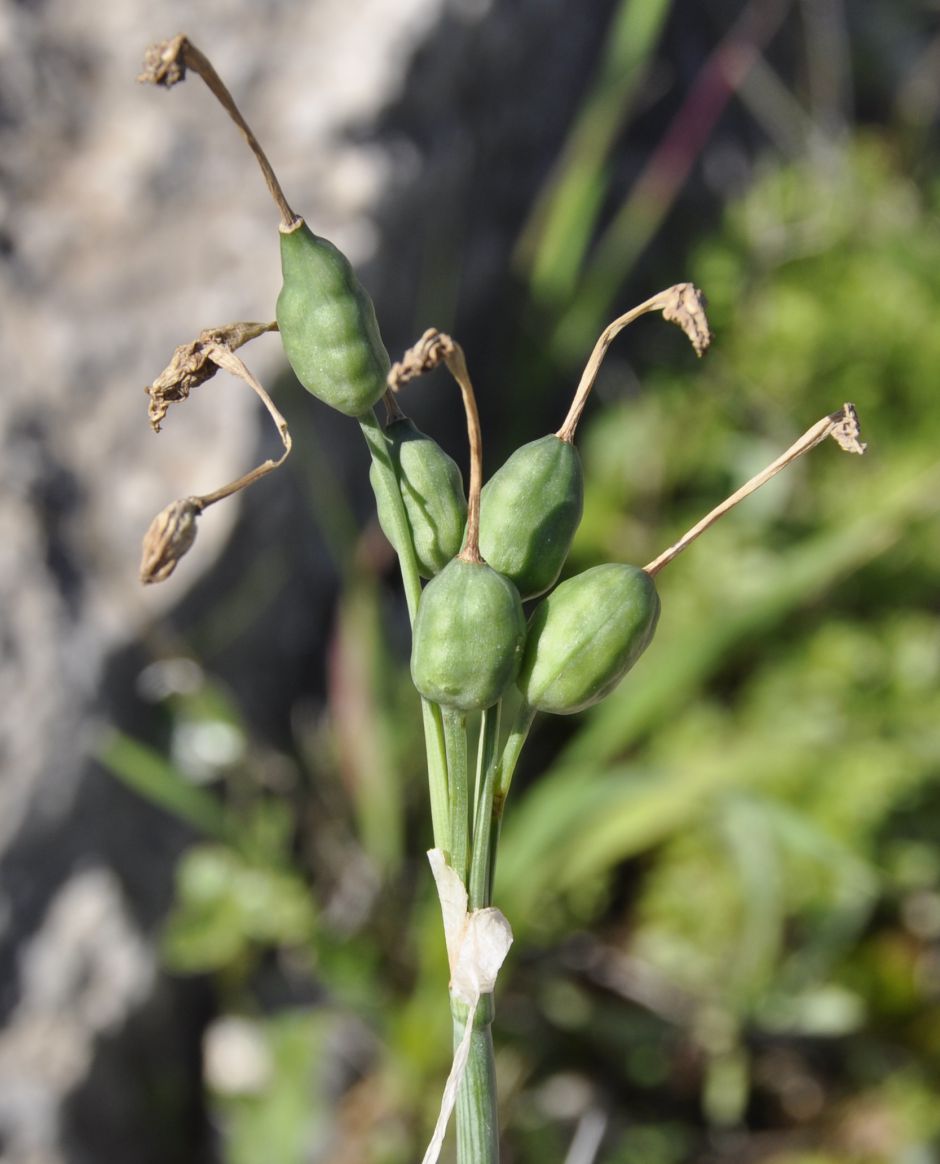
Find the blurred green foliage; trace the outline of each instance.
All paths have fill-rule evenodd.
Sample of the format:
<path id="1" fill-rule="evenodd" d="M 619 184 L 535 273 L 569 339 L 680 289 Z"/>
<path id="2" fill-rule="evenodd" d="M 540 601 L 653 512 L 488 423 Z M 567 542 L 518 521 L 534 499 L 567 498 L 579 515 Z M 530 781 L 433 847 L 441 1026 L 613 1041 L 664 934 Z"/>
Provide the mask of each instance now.
<path id="1" fill-rule="evenodd" d="M 497 1057 L 507 1145 L 513 1161 L 561 1160 L 577 1136 L 608 1164 L 762 1160 L 768 1164 L 920 1164 L 940 1152 L 940 630 L 936 612 L 940 578 L 940 412 L 935 403 L 940 354 L 940 183 L 914 183 L 896 137 L 858 133 L 785 162 L 769 156 L 682 273 L 706 291 L 716 342 L 699 365 L 671 332 L 640 376 L 625 361 L 630 332 L 610 354 L 579 440 L 586 468 L 586 507 L 568 572 L 607 560 L 646 562 L 823 414 L 854 401 L 871 451 L 857 462 L 826 443 L 729 516 L 661 575 L 662 617 L 656 640 L 636 669 L 605 703 L 566 724 L 540 722 L 534 748 L 550 758 L 543 771 L 522 769 L 507 810 L 494 894 L 518 938 L 498 990 Z M 193 787 L 193 773 L 123 740 L 109 754 L 112 769 L 211 837 L 184 857 L 164 948 L 172 967 L 217 975 L 222 1010 L 251 1011 L 251 974 L 273 948 L 326 994 L 316 1006 L 254 1017 L 270 1051 L 270 1076 L 257 1094 L 218 1096 L 236 1164 L 328 1158 L 389 1163 L 416 1158 L 431 1126 L 449 1056 L 443 943 L 428 873 L 416 856 L 429 842 L 417 722 L 404 659 L 386 643 L 386 597 L 342 530 L 345 586 L 335 627 L 327 717 L 298 716 L 294 757 L 243 756 L 213 771 L 219 796 Z M 584 230 L 565 237 L 566 206 L 594 216 L 605 167 L 636 83 L 621 76 L 611 109 L 600 100 L 612 83 L 602 68 L 561 169 L 520 247 L 538 303 L 581 294 L 594 304 Z M 333 1034 L 352 1013 L 364 1017 L 375 1043 L 333 1094 L 323 1073 Z M 625 28 L 642 37 L 632 71 L 648 65 L 666 6 L 624 4 L 609 58 L 618 62 Z M 194 717 L 192 697 L 171 709 L 177 727 Z M 578 345 L 586 357 L 596 334 L 584 332 Z M 272 762 L 284 781 L 262 778 Z"/>
<path id="2" fill-rule="evenodd" d="M 623 952 L 683 994 L 682 1023 L 701 1056 L 704 1115 L 715 1126 L 739 1126 L 776 1080 L 762 1078 L 763 1043 L 801 1041 L 823 1045 L 839 1066 L 814 1076 L 818 1097 L 807 1124 L 819 1141 L 836 1136 L 834 1099 L 866 1086 L 892 1128 L 884 1147 L 865 1155 L 836 1148 L 817 1159 L 897 1159 L 938 1134 L 927 1104 L 900 1103 L 895 1080 L 904 1069 L 906 1102 L 936 1087 L 940 1048 L 936 1023 L 926 1023 L 937 993 L 935 921 L 912 926 L 913 901 L 938 903 L 937 851 L 926 838 L 940 836 L 940 627 L 937 617 L 940 414 L 934 403 L 940 333 L 931 321 L 940 297 L 936 195 L 913 187 L 884 140 L 859 138 L 846 151 L 767 172 L 742 201 L 728 207 L 723 233 L 699 247 L 690 275 L 707 290 L 716 343 L 702 369 L 651 371 L 641 401 L 596 411 L 583 439 L 587 487 L 586 510 L 571 569 L 609 558 L 644 561 L 820 415 L 852 399 L 873 447 L 865 463 L 849 463 L 827 447 L 813 454 L 706 535 L 662 577 L 663 614 L 656 642 L 618 691 L 592 712 L 506 820 L 497 896 L 521 931 L 545 942 L 604 916 L 610 958 Z M 613 880 L 621 860 L 650 853 L 624 911 Z"/>

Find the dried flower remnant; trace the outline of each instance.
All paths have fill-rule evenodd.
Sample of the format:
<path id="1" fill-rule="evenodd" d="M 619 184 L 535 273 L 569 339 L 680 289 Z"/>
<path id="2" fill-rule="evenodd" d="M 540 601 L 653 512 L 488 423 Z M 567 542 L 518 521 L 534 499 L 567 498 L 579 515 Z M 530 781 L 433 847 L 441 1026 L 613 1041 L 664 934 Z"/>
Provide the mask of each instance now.
<path id="1" fill-rule="evenodd" d="M 144 537 L 140 573 L 141 582 L 148 584 L 164 581 L 172 574 L 178 562 L 188 551 L 194 543 L 197 531 L 196 520 L 204 508 L 199 499 L 190 497 L 176 500 L 162 510 L 153 520 Z"/>
<path id="2" fill-rule="evenodd" d="M 183 36 L 177 36 L 171 40 L 148 46 L 144 55 L 144 69 L 137 79 L 141 83 L 148 83 L 170 88 L 185 80 L 187 64 L 184 51 L 189 41 Z"/>
<path id="3" fill-rule="evenodd" d="M 151 397 L 149 413 L 151 425 L 157 433 L 170 403 L 186 400 L 192 387 L 204 382 L 221 369 L 244 381 L 259 397 L 276 425 L 284 450 L 282 456 L 276 460 L 269 459 L 237 479 L 208 494 L 188 498 L 174 502 L 158 514 L 145 535 L 140 575 L 143 583 L 161 582 L 171 575 L 178 561 L 191 547 L 196 535 L 195 519 L 207 507 L 242 490 L 280 466 L 291 451 L 292 439 L 286 422 L 264 388 L 233 350 L 264 332 L 276 329 L 276 324 L 242 323 L 204 330 L 195 341 L 177 348 L 172 361 L 148 392 Z"/>
<path id="4" fill-rule="evenodd" d="M 170 405 L 187 399 L 192 389 L 206 382 L 224 365 L 222 353 L 230 353 L 261 334 L 277 330 L 276 323 L 239 322 L 203 330 L 196 339 L 177 347 L 169 364 L 145 391 L 150 398 L 148 413 L 151 426 L 158 433 Z"/>
<path id="5" fill-rule="evenodd" d="M 842 413 L 832 413 L 830 419 L 833 423 L 833 427 L 828 433 L 839 445 L 845 451 L 862 455 L 867 451 L 867 444 L 861 440 L 860 426 L 857 413 L 854 405 L 848 402 L 843 405 Z"/>
<path id="6" fill-rule="evenodd" d="M 397 392 L 406 384 L 430 372 L 444 362 L 448 362 L 459 352 L 462 360 L 462 351 L 452 338 L 434 328 L 428 328 L 412 347 L 405 352 L 401 360 L 392 365 L 387 376 L 387 384 L 392 393 Z"/>
<path id="7" fill-rule="evenodd" d="M 691 283 L 680 283 L 662 294 L 669 299 L 661 309 L 664 319 L 681 327 L 699 357 L 703 356 L 710 345 L 712 337 L 705 312 L 706 301 L 702 292 Z"/>

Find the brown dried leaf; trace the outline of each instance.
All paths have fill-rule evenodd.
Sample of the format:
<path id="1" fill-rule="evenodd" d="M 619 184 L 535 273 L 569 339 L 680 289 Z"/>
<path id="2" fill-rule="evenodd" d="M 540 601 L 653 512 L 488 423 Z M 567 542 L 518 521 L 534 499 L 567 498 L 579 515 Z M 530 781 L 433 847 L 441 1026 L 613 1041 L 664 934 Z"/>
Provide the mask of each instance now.
<path id="1" fill-rule="evenodd" d="M 154 518 L 144 537 L 140 570 L 140 580 L 146 584 L 163 581 L 171 575 L 178 562 L 193 545 L 197 533 L 196 521 L 203 507 L 197 498 L 183 498 L 171 503 Z"/>
<path id="2" fill-rule="evenodd" d="M 670 289 L 670 302 L 662 309 L 663 318 L 681 327 L 700 358 L 708 348 L 712 338 L 705 310 L 705 297 L 692 283 L 680 283 Z"/>

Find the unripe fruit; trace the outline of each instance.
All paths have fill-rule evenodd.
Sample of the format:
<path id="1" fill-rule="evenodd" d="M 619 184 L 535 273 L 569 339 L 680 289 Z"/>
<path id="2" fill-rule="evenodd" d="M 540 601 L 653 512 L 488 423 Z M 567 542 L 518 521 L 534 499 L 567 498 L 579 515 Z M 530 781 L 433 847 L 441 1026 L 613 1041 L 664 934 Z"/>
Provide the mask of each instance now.
<path id="1" fill-rule="evenodd" d="M 580 457 L 574 445 L 553 434 L 525 445 L 515 451 L 482 490 L 480 521 L 480 551 L 488 563 L 515 583 L 523 599 L 534 597 L 548 590 L 556 581 L 563 567 L 583 511 L 583 483 Z"/>
<path id="2" fill-rule="evenodd" d="M 600 701 L 620 682 L 652 640 L 661 608 L 653 580 L 642 568 L 619 564 L 599 565 L 563 582 L 535 609 L 530 620 L 518 685 L 527 703 L 534 709 L 555 714 L 572 714 Z"/>
<path id="3" fill-rule="evenodd" d="M 461 473 L 457 465 L 432 438 L 423 433 L 406 417 L 391 422 L 384 431 L 399 482 L 421 577 L 433 578 L 460 552 L 467 516 L 467 506 Z M 400 550 L 394 535 L 395 522 L 390 512 L 386 491 L 378 487 L 378 470 L 374 462 L 370 468 L 370 477 L 376 497 L 379 521 L 383 530 L 396 551 Z"/>
<path id="4" fill-rule="evenodd" d="M 290 228 L 282 227 L 280 235 L 283 282 L 275 310 L 285 353 L 300 383 L 312 394 L 346 415 L 358 416 L 374 405 L 384 395 L 390 362 L 378 329 L 373 304 L 343 254 L 330 242 L 315 235 L 300 218 Z"/>
<path id="5" fill-rule="evenodd" d="M 484 563 L 458 557 L 452 560 L 423 590 L 414 623 L 411 671 L 414 684 L 423 697 L 435 703 L 467 711 L 483 709 L 496 703 L 518 674 L 527 629 L 518 592 L 511 582 Z"/>

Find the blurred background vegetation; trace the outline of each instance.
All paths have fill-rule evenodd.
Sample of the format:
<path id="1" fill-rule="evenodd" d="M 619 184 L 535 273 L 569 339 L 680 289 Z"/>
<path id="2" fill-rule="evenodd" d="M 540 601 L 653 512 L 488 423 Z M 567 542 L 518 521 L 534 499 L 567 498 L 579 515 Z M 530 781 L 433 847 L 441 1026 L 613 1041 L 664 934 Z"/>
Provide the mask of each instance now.
<path id="1" fill-rule="evenodd" d="M 509 802 L 494 894 L 517 936 L 497 993 L 497 1051 L 506 1162 L 914 1164 L 940 1159 L 940 627 L 938 620 L 940 201 L 936 149 L 940 47 L 933 7 L 909 1 L 705 4 L 685 36 L 690 6 L 662 0 L 618 0 L 562 147 L 517 225 L 487 317 L 458 288 L 437 296 L 446 275 L 473 266 L 456 231 L 425 264 L 402 332 L 437 324 L 463 339 L 481 395 L 490 471 L 519 443 L 555 429 L 595 337 L 612 317 L 658 289 L 688 277 L 706 292 L 715 344 L 699 364 L 676 329 L 645 319 L 615 342 L 579 435 L 587 480 L 586 511 L 567 572 L 605 561 L 645 562 L 823 414 L 853 400 L 871 449 L 861 462 L 824 445 L 737 510 L 662 575 L 659 635 L 639 666 L 604 704 L 570 720 L 539 720 Z M 304 431 L 291 464 L 340 578 L 327 659 L 282 717 L 287 731 L 266 736 L 233 692 L 210 644 L 271 612 L 271 576 L 238 579 L 191 634 L 156 653 L 143 678 L 159 717 L 158 744 L 115 736 L 105 759 L 111 771 L 193 827 L 198 838 L 181 859 L 162 954 L 173 972 L 210 978 L 216 1015 L 205 1036 L 205 1082 L 229 1164 L 415 1160 L 424 1148 L 450 1057 L 444 949 L 423 850 L 431 843 L 417 705 L 407 677 L 407 636 L 393 567 L 372 525 L 361 528 L 325 458 L 303 456 Z"/>

